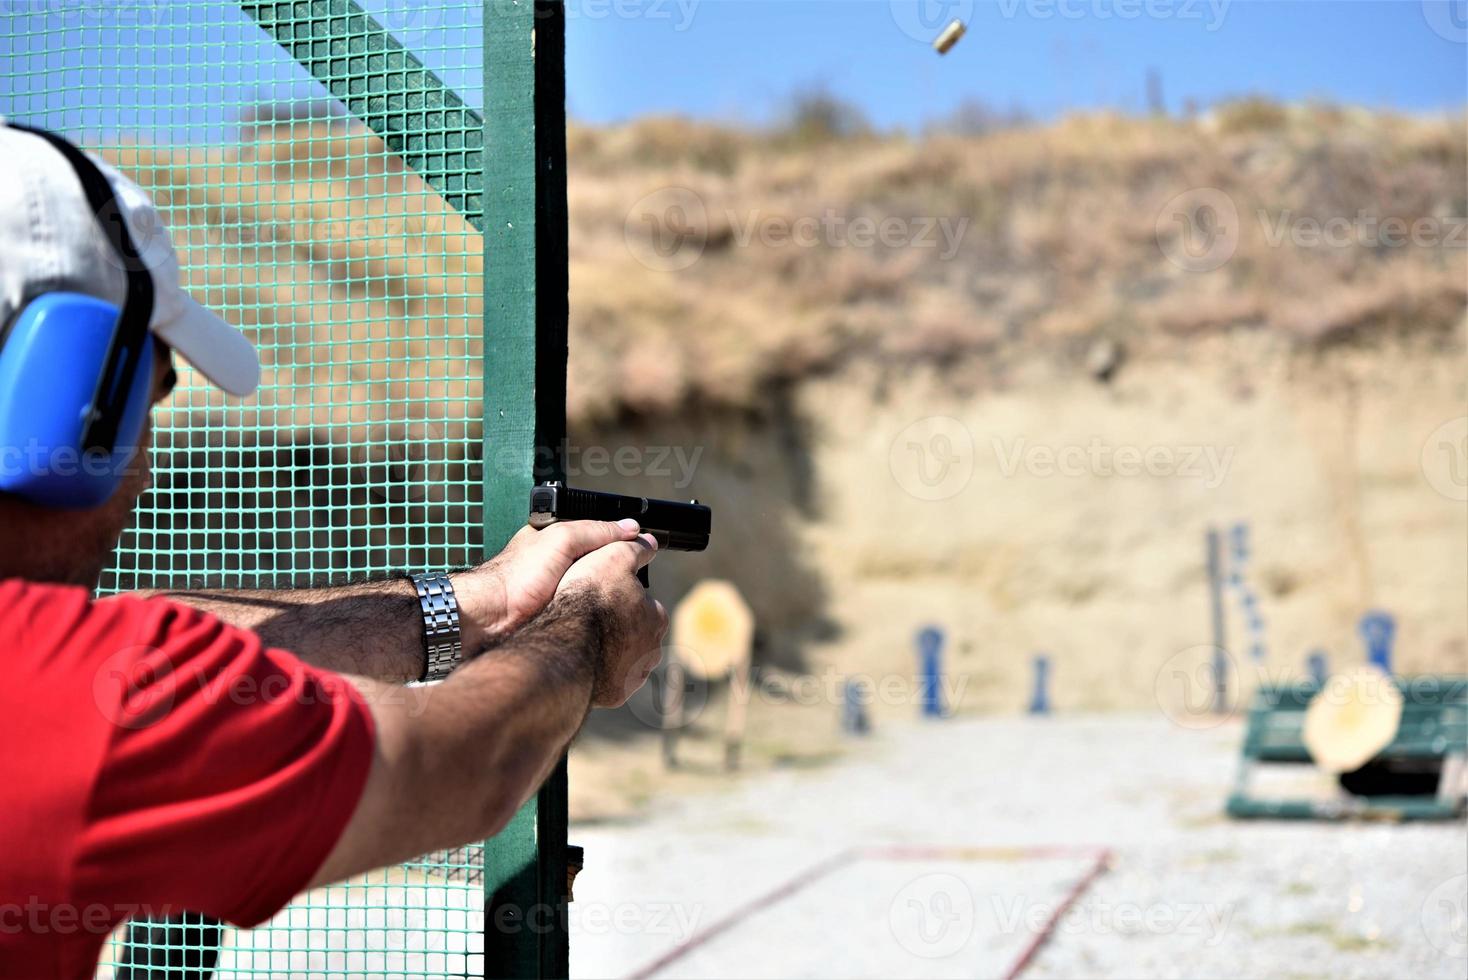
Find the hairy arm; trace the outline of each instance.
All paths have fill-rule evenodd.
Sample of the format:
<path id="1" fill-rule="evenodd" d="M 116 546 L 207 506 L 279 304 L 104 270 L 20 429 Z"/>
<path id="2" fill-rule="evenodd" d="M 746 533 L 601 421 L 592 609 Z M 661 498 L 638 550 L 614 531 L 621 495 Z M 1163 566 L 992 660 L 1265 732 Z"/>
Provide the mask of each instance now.
<path id="1" fill-rule="evenodd" d="M 194 606 L 233 626 L 256 632 L 268 646 L 289 650 L 311 664 L 345 674 L 396 683 L 420 678 L 424 664 L 423 628 L 420 604 L 410 580 L 400 578 L 335 587 L 291 590 L 253 590 L 153 591 L 139 595 L 164 598 Z M 479 567 L 450 576 L 459 602 L 464 656 L 469 661 L 496 644 L 546 607 L 571 564 L 599 547 L 636 538 L 639 526 L 631 520 L 619 523 L 584 521 L 560 523 L 540 532 L 524 527 L 497 556 Z"/>
<path id="2" fill-rule="evenodd" d="M 317 886 L 428 852 L 484 839 L 497 833 L 548 774 L 582 724 L 591 706 L 621 704 L 643 681 L 657 661 L 661 637 L 667 626 L 666 610 L 644 593 L 634 576 L 655 554 L 651 539 L 613 544 L 585 560 L 586 570 L 529 623 L 436 686 L 402 688 L 364 679 L 357 681 L 372 711 L 377 736 L 371 770 L 359 804 L 334 848 L 312 881 Z"/>
<path id="3" fill-rule="evenodd" d="M 233 626 L 254 631 L 267 646 L 289 650 L 307 662 L 332 671 L 389 682 L 417 680 L 424 666 L 422 611 L 412 583 L 404 577 L 335 587 L 289 590 L 254 590 L 158 591 L 139 594 L 191 605 Z M 462 607 L 473 612 L 461 617 L 466 656 L 473 656 L 491 643 L 499 616 L 489 608 L 489 596 L 481 597 L 484 574 L 476 570 L 451 576 Z"/>

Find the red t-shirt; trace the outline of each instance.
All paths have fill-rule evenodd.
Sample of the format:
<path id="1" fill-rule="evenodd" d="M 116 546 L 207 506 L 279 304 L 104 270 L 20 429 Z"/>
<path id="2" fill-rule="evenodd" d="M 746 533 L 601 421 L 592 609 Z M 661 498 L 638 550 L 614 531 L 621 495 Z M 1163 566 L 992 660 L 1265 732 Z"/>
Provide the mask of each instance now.
<path id="1" fill-rule="evenodd" d="M 178 603 L 124 597 L 93 602 L 82 589 L 0 581 L 0 978 L 90 978 L 109 932 L 128 916 L 196 911 L 246 927 L 265 921 L 307 885 L 338 839 L 357 804 L 370 767 L 374 740 L 370 712 L 353 686 L 338 675 L 310 667 L 289 653 L 264 647 L 256 636 Z"/>

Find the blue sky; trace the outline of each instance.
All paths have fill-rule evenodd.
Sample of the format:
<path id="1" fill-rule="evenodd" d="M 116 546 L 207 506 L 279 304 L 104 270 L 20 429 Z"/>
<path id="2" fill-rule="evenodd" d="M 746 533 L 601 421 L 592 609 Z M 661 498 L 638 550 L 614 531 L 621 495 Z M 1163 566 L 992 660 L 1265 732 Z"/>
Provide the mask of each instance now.
<path id="1" fill-rule="evenodd" d="M 1411 110 L 1433 110 L 1463 106 L 1468 75 L 1468 3 L 1408 0 L 927 0 L 624 0 L 621 17 L 613 0 L 582 0 L 569 29 L 569 86 L 572 114 L 587 121 L 610 122 L 653 111 L 757 122 L 777 117 L 792 91 L 820 84 L 860 106 L 877 125 L 916 127 L 969 99 L 1046 118 L 1069 109 L 1144 108 L 1147 70 L 1157 69 L 1168 107 L 1179 110 L 1189 97 L 1202 104 L 1249 92 L 1289 99 L 1314 98 Z M 970 32 L 947 56 L 939 57 L 927 43 L 954 14 L 965 16 Z"/>
<path id="2" fill-rule="evenodd" d="M 1468 0 L 686 0 L 569 0 L 568 85 L 572 116 L 601 124 L 649 113 L 672 113 L 725 121 L 763 123 L 779 119 L 795 92 L 821 86 L 856 104 L 880 127 L 918 128 L 971 99 L 1045 119 L 1069 110 L 1144 109 L 1147 72 L 1157 71 L 1170 110 L 1248 93 L 1423 111 L 1462 108 L 1468 88 Z M 18 0 L 0 5 L 0 67 L 12 76 L 0 95 L 0 112 L 74 130 L 150 132 L 183 143 L 231 139 L 239 115 L 261 102 L 320 99 L 324 91 L 228 0 Z M 479 0 L 358 0 L 474 106 L 482 105 Z M 944 23 L 957 15 L 969 24 L 968 36 L 942 58 L 929 45 Z"/>

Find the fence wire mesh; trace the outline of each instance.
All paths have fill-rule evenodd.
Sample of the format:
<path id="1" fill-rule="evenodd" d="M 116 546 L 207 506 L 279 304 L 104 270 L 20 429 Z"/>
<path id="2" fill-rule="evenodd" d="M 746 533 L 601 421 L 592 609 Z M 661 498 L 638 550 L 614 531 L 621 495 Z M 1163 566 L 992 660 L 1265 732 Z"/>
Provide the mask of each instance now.
<path id="1" fill-rule="evenodd" d="M 229 401 L 180 363 L 180 386 L 155 416 L 154 482 L 101 585 L 104 592 L 161 587 L 287 588 L 320 585 L 407 569 L 438 569 L 472 564 L 482 555 L 482 253 L 477 196 L 439 192 L 480 186 L 478 154 L 463 153 L 482 94 L 481 5 L 477 0 L 382 0 L 361 5 L 376 23 L 354 16 L 350 0 L 244 4 L 211 0 L 3 0 L 0 8 L 0 114 L 61 132 L 107 159 L 154 195 L 179 252 L 186 287 L 196 298 L 247 332 L 260 351 L 265 370 L 258 395 L 242 404 Z M 111 977 L 125 961 L 207 962 L 218 946 L 217 976 L 478 976 L 482 974 L 482 849 L 476 845 L 303 895 L 268 924 L 251 931 L 157 924 L 111 938 L 97 975 Z M 436 149 L 431 184 L 340 101 L 390 88 L 421 108 L 443 98 L 440 80 L 469 107 L 469 115 L 399 114 L 388 120 L 417 141 Z M 276 42 L 284 36 L 314 55 L 309 71 Z M 395 41 L 431 71 L 415 73 L 391 52 Z M 272 19 L 274 39 L 259 25 Z"/>

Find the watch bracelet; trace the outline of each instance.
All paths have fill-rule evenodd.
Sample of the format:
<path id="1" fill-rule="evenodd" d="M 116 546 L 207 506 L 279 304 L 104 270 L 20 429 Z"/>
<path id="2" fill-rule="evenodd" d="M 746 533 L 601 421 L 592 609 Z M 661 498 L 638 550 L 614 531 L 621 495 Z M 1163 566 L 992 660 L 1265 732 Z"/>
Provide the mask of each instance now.
<path id="1" fill-rule="evenodd" d="M 456 594 L 448 573 L 415 573 L 409 577 L 415 589 L 423 619 L 424 665 L 419 681 L 438 681 L 449 675 L 462 659 L 462 642 L 460 612 Z"/>

